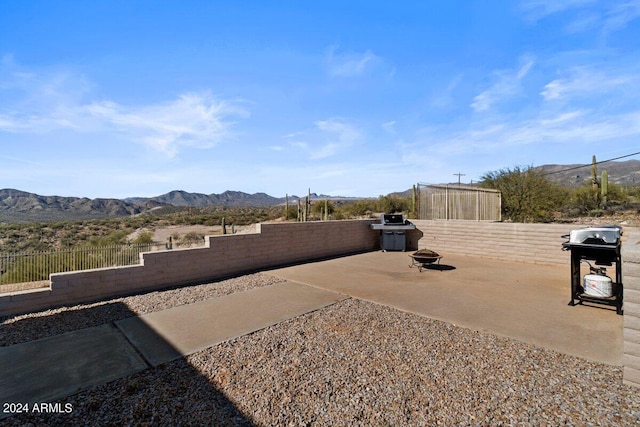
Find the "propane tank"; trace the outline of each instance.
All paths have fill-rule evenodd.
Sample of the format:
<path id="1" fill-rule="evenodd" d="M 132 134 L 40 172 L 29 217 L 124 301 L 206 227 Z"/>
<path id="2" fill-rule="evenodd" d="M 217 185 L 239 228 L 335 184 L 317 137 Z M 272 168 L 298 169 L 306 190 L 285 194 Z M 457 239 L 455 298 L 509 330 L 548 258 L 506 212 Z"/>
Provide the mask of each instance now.
<path id="1" fill-rule="evenodd" d="M 584 292 L 588 295 L 599 297 L 609 297 L 613 296 L 613 290 L 612 279 L 606 275 L 600 274 L 588 274 L 584 276 Z"/>

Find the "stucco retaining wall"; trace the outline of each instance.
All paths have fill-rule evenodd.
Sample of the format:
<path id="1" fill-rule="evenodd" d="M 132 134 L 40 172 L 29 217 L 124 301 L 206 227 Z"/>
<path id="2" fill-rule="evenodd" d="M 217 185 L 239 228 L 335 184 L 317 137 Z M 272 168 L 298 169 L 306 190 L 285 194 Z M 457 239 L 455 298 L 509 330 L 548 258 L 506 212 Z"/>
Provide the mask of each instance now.
<path id="1" fill-rule="evenodd" d="M 0 316 L 31 312 L 62 305 L 72 305 L 117 296 L 222 278 L 267 268 L 335 256 L 374 250 L 379 247 L 379 237 L 369 226 L 374 220 L 349 220 L 296 223 L 258 224 L 257 233 L 213 236 L 206 237 L 205 247 L 145 253 L 141 254 L 141 265 L 98 269 L 54 274 L 50 276 L 50 287 L 0 295 Z"/>
<path id="2" fill-rule="evenodd" d="M 623 350 L 624 380 L 625 384 L 640 387 L 640 229 L 636 228 L 629 228 L 624 230 L 627 237 L 622 249 L 623 263 L 624 305 L 623 341 L 624 339 Z"/>
<path id="3" fill-rule="evenodd" d="M 419 232 L 410 233 L 411 246 L 431 249 L 442 254 L 451 253 L 532 263 L 547 264 L 570 264 L 570 253 L 562 250 L 562 243 L 567 240 L 560 236 L 569 234 L 571 230 L 583 226 L 574 224 L 531 224 L 491 222 L 428 220 L 413 220 Z"/>

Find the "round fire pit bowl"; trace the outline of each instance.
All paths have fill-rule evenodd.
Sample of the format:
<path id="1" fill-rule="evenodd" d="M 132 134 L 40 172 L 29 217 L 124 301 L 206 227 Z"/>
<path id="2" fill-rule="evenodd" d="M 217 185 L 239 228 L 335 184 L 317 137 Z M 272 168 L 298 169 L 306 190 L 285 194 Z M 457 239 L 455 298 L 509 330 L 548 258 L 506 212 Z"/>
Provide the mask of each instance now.
<path id="1" fill-rule="evenodd" d="M 443 257 L 434 251 L 429 249 L 421 249 L 411 254 L 408 255 L 412 258 L 412 262 L 409 266 L 410 268 L 417 267 L 421 273 L 423 268 L 426 268 L 430 265 L 437 262 L 439 265 L 440 259 Z"/>

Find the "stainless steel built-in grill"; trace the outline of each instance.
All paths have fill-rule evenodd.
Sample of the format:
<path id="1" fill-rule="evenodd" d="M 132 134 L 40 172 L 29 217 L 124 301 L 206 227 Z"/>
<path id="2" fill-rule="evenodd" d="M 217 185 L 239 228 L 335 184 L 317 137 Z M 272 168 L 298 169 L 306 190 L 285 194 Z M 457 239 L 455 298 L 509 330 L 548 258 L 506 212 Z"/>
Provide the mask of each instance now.
<path id="1" fill-rule="evenodd" d="M 406 251 L 406 231 L 409 230 L 415 229 L 415 225 L 409 221 L 404 219 L 403 215 L 399 214 L 382 214 L 380 223 L 370 225 L 371 229 L 376 230 L 380 230 L 380 244 L 383 251 L 393 250 L 400 251 Z"/>
<path id="2" fill-rule="evenodd" d="M 615 306 L 617 314 L 622 314 L 623 295 L 621 247 L 622 229 L 618 226 L 603 226 L 599 227 L 589 227 L 573 230 L 565 237 L 569 237 L 569 241 L 562 243 L 563 250 L 571 250 L 571 300 L 568 305 L 581 304 L 585 302 Z M 606 275 L 606 267 L 615 264 L 616 270 L 615 281 Z M 583 261 L 590 266 L 589 273 L 582 278 L 580 266 Z M 595 262 L 594 267 L 589 261 Z"/>

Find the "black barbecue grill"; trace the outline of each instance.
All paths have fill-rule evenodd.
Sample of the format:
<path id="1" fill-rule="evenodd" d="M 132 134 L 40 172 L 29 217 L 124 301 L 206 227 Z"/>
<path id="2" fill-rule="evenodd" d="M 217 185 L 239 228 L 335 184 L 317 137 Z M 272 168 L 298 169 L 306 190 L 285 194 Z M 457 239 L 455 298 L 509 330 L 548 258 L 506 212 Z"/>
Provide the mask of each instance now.
<path id="1" fill-rule="evenodd" d="M 383 214 L 381 217 L 380 223 L 370 225 L 371 229 L 376 230 L 380 230 L 380 246 L 383 251 L 395 250 L 396 251 L 406 251 L 406 231 L 409 230 L 415 229 L 415 225 L 408 221 L 400 214 Z"/>
<path id="2" fill-rule="evenodd" d="M 602 226 L 600 227 L 589 227 L 573 230 L 566 237 L 570 239 L 562 244 L 562 249 L 571 251 L 571 300 L 568 304 L 572 306 L 585 302 L 615 306 L 617 314 L 622 314 L 623 298 L 621 245 L 622 229 L 618 226 Z M 584 282 L 581 276 L 581 262 L 589 264 L 591 274 L 584 276 Z M 591 285 L 596 286 L 599 282 L 607 286 L 607 292 L 592 292 Z M 615 280 L 606 276 L 606 267 L 615 264 Z M 595 268 L 589 261 L 595 262 Z"/>

